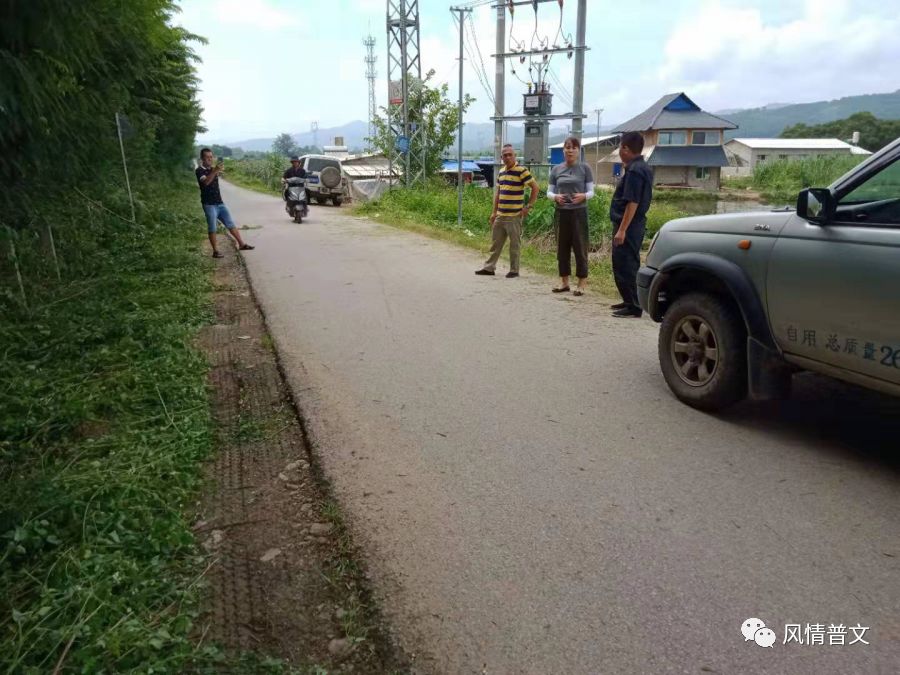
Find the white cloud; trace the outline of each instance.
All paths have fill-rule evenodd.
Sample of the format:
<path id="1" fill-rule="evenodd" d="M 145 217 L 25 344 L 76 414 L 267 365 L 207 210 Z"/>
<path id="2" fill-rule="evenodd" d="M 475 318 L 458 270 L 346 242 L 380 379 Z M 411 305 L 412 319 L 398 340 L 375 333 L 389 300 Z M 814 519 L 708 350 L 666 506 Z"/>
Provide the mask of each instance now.
<path id="1" fill-rule="evenodd" d="M 218 20 L 224 23 L 238 24 L 248 28 L 259 28 L 267 30 L 278 30 L 288 28 L 294 28 L 303 25 L 302 18 L 309 15 L 308 11 L 299 8 L 295 11 L 291 11 L 280 9 L 266 0 L 219 0 L 215 7 L 215 13 Z"/>
<path id="2" fill-rule="evenodd" d="M 798 19 L 777 25 L 766 24 L 759 9 L 731 5 L 718 1 L 707 2 L 689 18 L 676 25 L 664 47 L 664 62 L 655 74 L 644 79 L 642 85 L 649 88 L 644 107 L 664 93 L 684 90 L 707 109 L 761 106 L 767 103 L 813 101 L 854 94 L 886 91 L 896 88 L 896 65 L 900 60 L 900 43 L 896 39 L 900 26 L 900 18 L 895 14 L 878 17 L 870 13 L 854 11 L 846 0 L 806 0 L 803 15 Z"/>

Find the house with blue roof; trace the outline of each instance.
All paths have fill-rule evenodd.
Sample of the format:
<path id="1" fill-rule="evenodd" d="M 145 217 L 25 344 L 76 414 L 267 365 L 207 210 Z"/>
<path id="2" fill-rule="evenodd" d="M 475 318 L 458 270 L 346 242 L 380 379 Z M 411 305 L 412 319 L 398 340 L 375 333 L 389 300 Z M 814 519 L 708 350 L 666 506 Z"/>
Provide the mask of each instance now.
<path id="1" fill-rule="evenodd" d="M 728 120 L 704 111 L 683 92 L 665 95 L 645 111 L 617 127 L 614 132 L 618 134 L 633 131 L 641 132 L 645 143 L 644 158 L 654 170 L 655 184 L 716 190 L 720 187 L 721 168 L 729 165 L 724 148 L 724 132 L 738 126 Z M 617 153 L 611 153 L 598 168 L 598 179 L 605 182 L 622 172 Z"/>

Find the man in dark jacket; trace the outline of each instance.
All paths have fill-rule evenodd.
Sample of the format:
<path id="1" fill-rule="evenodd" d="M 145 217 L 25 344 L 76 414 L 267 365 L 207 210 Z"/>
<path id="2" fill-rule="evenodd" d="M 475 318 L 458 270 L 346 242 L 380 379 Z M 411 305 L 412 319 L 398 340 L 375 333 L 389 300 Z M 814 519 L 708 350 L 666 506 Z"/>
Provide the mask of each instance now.
<path id="1" fill-rule="evenodd" d="M 618 182 L 610 206 L 610 218 L 614 230 L 612 261 L 615 282 L 623 301 L 612 306 L 613 316 L 621 318 L 637 318 L 643 314 L 638 302 L 636 278 L 640 265 L 640 254 L 646 227 L 646 216 L 652 197 L 653 173 L 642 156 L 644 141 L 640 132 L 625 132 L 620 141 L 619 155 L 625 167 L 624 175 Z"/>

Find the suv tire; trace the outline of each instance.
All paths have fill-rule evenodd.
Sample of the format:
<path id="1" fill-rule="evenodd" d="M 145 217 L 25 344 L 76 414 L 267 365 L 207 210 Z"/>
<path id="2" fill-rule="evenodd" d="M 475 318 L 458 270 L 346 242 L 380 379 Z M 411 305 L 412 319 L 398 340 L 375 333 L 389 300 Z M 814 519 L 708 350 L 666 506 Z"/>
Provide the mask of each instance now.
<path id="1" fill-rule="evenodd" d="M 336 197 L 332 199 L 334 206 L 339 207 L 341 206 L 342 202 L 342 198 L 338 197 Z"/>
<path id="2" fill-rule="evenodd" d="M 689 293 L 676 299 L 666 313 L 660 330 L 658 349 L 660 365 L 666 382 L 677 398 L 690 406 L 707 411 L 721 410 L 745 398 L 747 393 L 747 370 L 746 331 L 742 317 L 733 305 L 718 297 L 707 293 Z"/>

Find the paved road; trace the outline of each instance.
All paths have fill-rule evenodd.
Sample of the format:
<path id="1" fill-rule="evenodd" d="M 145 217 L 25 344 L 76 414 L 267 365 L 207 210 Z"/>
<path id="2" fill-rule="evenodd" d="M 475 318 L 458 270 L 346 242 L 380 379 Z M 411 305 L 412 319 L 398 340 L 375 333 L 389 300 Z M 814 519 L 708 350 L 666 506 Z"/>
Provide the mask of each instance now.
<path id="1" fill-rule="evenodd" d="M 712 416 L 689 409 L 671 398 L 657 367 L 654 323 L 608 319 L 600 298 L 553 297 L 548 279 L 530 275 L 514 281 L 474 277 L 480 255 L 356 218 L 346 208 L 314 207 L 308 223 L 289 223 L 279 200 L 225 185 L 223 195 L 239 222 L 263 227 L 246 235 L 258 248 L 244 259 L 323 463 L 367 556 L 388 617 L 423 673 L 888 673 L 900 665 L 900 402 L 810 376 L 799 377 L 794 400 L 783 404 L 742 405 L 724 416 Z M 862 643 L 840 646 L 783 644 L 786 623 L 869 627 Z M 743 640 L 740 624 L 749 617 L 760 617 L 778 636 L 770 650 Z"/>

